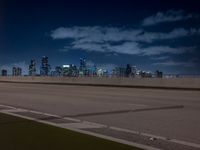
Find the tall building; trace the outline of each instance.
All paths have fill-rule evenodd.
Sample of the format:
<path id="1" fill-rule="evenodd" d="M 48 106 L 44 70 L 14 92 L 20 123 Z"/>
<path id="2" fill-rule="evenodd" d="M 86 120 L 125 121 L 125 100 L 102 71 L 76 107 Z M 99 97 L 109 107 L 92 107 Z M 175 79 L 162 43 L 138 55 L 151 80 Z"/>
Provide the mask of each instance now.
<path id="1" fill-rule="evenodd" d="M 89 75 L 90 76 L 97 76 L 97 70 L 98 72 L 96 65 L 90 67 L 88 67 Z"/>
<path id="2" fill-rule="evenodd" d="M 163 77 L 163 72 L 162 72 L 158 70 L 155 72 L 155 73 L 156 76 L 154 77 L 161 78 Z"/>
<path id="3" fill-rule="evenodd" d="M 130 64 L 127 64 L 126 71 L 125 75 L 126 73 L 126 77 L 130 77 L 131 73 L 131 68 Z"/>
<path id="4" fill-rule="evenodd" d="M 136 66 L 132 66 L 131 69 L 131 75 L 132 77 L 136 77 L 137 73 L 137 67 Z"/>
<path id="5" fill-rule="evenodd" d="M 22 74 L 22 69 L 19 67 L 13 67 L 12 70 L 12 75 L 15 76 L 21 76 Z"/>
<path id="6" fill-rule="evenodd" d="M 70 76 L 70 65 L 63 65 L 63 69 L 62 67 L 63 72 L 63 76 Z"/>
<path id="7" fill-rule="evenodd" d="M 80 58 L 80 62 L 79 73 L 80 76 L 84 76 L 88 74 L 87 73 L 90 71 L 87 71 L 86 63 L 86 59 L 84 58 Z"/>
<path id="8" fill-rule="evenodd" d="M 31 76 L 35 76 L 36 74 L 36 64 L 35 60 L 31 60 L 31 62 L 29 66 L 29 75 Z"/>
<path id="9" fill-rule="evenodd" d="M 152 73 L 151 72 L 141 71 L 140 72 L 140 76 L 143 78 L 151 78 L 152 77 Z"/>
<path id="10" fill-rule="evenodd" d="M 113 76 L 116 77 L 125 77 L 126 75 L 126 68 L 122 67 L 115 67 L 113 70 Z"/>
<path id="11" fill-rule="evenodd" d="M 58 66 L 55 67 L 55 72 L 56 76 L 62 76 L 62 67 Z"/>
<path id="12" fill-rule="evenodd" d="M 62 68 L 63 72 L 63 76 L 76 77 L 78 74 L 78 70 L 76 66 L 77 65 L 71 64 L 69 65 L 63 65 L 63 70 Z"/>
<path id="13" fill-rule="evenodd" d="M 109 70 L 99 68 L 97 71 L 97 76 L 100 77 L 108 77 L 109 76 L 108 71 Z"/>
<path id="14" fill-rule="evenodd" d="M 2 76 L 7 76 L 7 70 L 3 69 L 2 72 Z"/>
<path id="15" fill-rule="evenodd" d="M 57 77 L 58 76 L 62 76 L 62 67 L 58 66 L 56 66 L 54 70 L 51 70 L 51 76 Z"/>
<path id="16" fill-rule="evenodd" d="M 42 58 L 40 70 L 40 75 L 43 76 L 48 76 L 50 71 L 50 65 L 48 63 L 48 57 L 47 56 L 43 56 Z"/>
<path id="17" fill-rule="evenodd" d="M 86 59 L 84 58 L 80 58 L 80 68 L 82 69 L 86 68 Z"/>
<path id="18" fill-rule="evenodd" d="M 78 70 L 76 66 L 77 65 L 71 64 L 70 66 L 71 70 L 70 68 L 71 72 L 71 76 L 74 77 L 78 76 Z"/>

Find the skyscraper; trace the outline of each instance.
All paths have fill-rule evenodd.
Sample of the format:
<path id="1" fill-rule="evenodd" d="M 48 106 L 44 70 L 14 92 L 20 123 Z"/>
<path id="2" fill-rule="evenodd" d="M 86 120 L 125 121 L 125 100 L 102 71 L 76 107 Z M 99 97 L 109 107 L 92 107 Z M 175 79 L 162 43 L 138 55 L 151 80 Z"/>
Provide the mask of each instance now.
<path id="1" fill-rule="evenodd" d="M 163 72 L 162 72 L 158 70 L 155 72 L 156 77 L 158 78 L 162 78 L 163 76 Z"/>
<path id="2" fill-rule="evenodd" d="M 31 60 L 31 62 L 29 66 L 29 75 L 31 76 L 35 76 L 36 74 L 36 64 L 35 60 Z"/>
<path id="3" fill-rule="evenodd" d="M 72 64 L 70 66 L 71 70 L 70 68 L 71 74 L 72 77 L 76 77 L 78 73 L 78 69 L 77 69 L 76 65 Z"/>
<path id="4" fill-rule="evenodd" d="M 126 73 L 126 68 L 122 67 L 115 67 L 113 70 L 113 76 L 116 77 L 125 77 Z"/>
<path id="5" fill-rule="evenodd" d="M 63 65 L 62 69 L 63 71 L 63 76 L 70 76 L 70 65 Z"/>
<path id="6" fill-rule="evenodd" d="M 136 77 L 137 71 L 137 67 L 136 66 L 132 66 L 131 69 L 131 75 L 132 77 Z"/>
<path id="7" fill-rule="evenodd" d="M 21 76 L 22 74 L 22 69 L 19 67 L 13 67 L 12 71 L 12 75 L 15 76 Z"/>
<path id="8" fill-rule="evenodd" d="M 85 58 L 80 58 L 80 64 L 79 71 L 79 75 L 84 76 L 87 74 L 86 60 Z"/>
<path id="9" fill-rule="evenodd" d="M 56 65 L 55 70 L 56 76 L 61 76 L 62 74 L 62 70 L 63 72 L 62 67 L 58 66 L 57 67 Z"/>
<path id="10" fill-rule="evenodd" d="M 131 68 L 130 64 L 127 64 L 126 71 L 125 75 L 126 73 L 126 77 L 129 77 L 131 74 Z"/>
<path id="11" fill-rule="evenodd" d="M 2 76 L 7 76 L 7 70 L 3 69 L 2 72 Z"/>
<path id="12" fill-rule="evenodd" d="M 82 70 L 86 68 L 86 59 L 84 58 L 80 58 L 80 69 Z"/>
<path id="13" fill-rule="evenodd" d="M 63 65 L 63 76 L 76 77 L 78 73 L 78 69 L 77 69 L 76 65 L 72 64 L 68 65 Z"/>
<path id="14" fill-rule="evenodd" d="M 40 75 L 43 76 L 48 76 L 49 72 L 50 72 L 50 65 L 48 63 L 48 57 L 47 56 L 43 56 L 42 58 L 40 70 Z"/>
<path id="15" fill-rule="evenodd" d="M 96 65 L 92 65 L 94 66 L 90 66 L 88 69 L 89 73 L 89 76 L 97 76 L 97 69 Z"/>

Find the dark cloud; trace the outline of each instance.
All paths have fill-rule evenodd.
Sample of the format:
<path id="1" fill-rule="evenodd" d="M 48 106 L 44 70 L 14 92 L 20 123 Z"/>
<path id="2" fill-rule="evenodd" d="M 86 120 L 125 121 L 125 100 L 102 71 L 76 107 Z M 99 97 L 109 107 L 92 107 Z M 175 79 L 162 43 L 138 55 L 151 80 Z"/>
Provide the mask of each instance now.
<path id="1" fill-rule="evenodd" d="M 184 20 L 188 20 L 187 19 L 199 17 L 199 15 L 193 14 L 184 14 L 184 11 L 182 10 L 174 11 L 176 10 L 169 10 L 165 12 L 159 12 L 156 14 L 151 16 L 144 19 L 142 23 L 143 26 L 148 26 L 155 25 L 166 22 L 172 22 Z"/>
<path id="2" fill-rule="evenodd" d="M 57 39 L 73 39 L 72 43 L 69 43 L 62 49 L 59 51 L 68 51 L 74 49 L 82 50 L 90 52 L 90 51 L 103 52 L 107 53 L 112 52 L 124 54 L 139 55 L 149 55 L 172 54 L 179 54 L 188 52 L 192 51 L 195 47 L 173 47 L 162 45 L 157 45 L 145 47 L 139 42 L 143 42 L 150 43 L 159 40 L 165 40 L 172 39 L 189 36 L 197 34 L 200 34 L 200 29 L 191 28 L 187 30 L 183 28 L 176 28 L 170 32 L 166 33 L 160 32 L 146 32 L 142 29 L 131 29 L 112 27 L 93 26 L 89 26 L 85 27 L 76 26 L 74 27 L 62 27 L 58 28 L 51 32 L 51 36 L 54 40 Z M 111 42 L 118 42 L 118 44 L 114 44 Z"/>

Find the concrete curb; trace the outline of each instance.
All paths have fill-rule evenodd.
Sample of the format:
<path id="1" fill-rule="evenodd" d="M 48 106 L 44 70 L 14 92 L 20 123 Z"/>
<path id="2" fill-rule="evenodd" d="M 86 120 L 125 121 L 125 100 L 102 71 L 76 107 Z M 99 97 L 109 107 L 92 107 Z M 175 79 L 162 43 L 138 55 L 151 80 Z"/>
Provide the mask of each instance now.
<path id="1" fill-rule="evenodd" d="M 13 113 L 8 111 L 0 111 L 0 113 L 5 113 L 3 114 L 11 115 L 17 117 L 23 118 L 29 120 L 30 120 L 41 123 L 57 127 L 70 130 L 76 132 L 92 136 L 108 140 L 119 143 L 135 147 L 140 148 L 146 150 L 161 150 L 161 149 L 153 147 L 146 145 L 141 144 L 133 142 L 125 141 L 127 140 L 120 139 L 105 135 L 100 134 L 87 131 L 79 129 L 61 124 L 52 123 L 47 121 L 42 120 L 29 117 L 16 114 Z"/>
<path id="2" fill-rule="evenodd" d="M 125 88 L 129 88 L 146 89 L 152 89 L 159 90 L 157 89 L 166 90 L 175 90 L 192 91 L 200 91 L 200 88 L 183 87 L 176 87 L 160 86 L 149 86 L 143 85 L 145 86 L 141 85 L 125 85 L 109 84 L 100 84 L 84 83 L 70 83 L 54 82 L 42 82 L 34 81 L 36 82 L 30 81 L 25 81 L 27 82 L 21 81 L 4 81 L 0 80 L 0 83 L 11 83 L 28 84 L 39 84 L 56 85 L 61 85 L 78 86 L 89 86 L 104 87 L 108 87 Z"/>

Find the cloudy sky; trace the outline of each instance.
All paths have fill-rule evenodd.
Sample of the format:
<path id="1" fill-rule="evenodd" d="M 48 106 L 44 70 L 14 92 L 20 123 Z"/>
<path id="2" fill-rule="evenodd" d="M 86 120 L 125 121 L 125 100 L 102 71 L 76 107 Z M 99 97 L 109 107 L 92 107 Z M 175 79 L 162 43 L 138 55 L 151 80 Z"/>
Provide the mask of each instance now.
<path id="1" fill-rule="evenodd" d="M 87 0 L 81 1 L 71 1 L 51 0 L 47 1 L 37 0 L 24 1 L 20 0 L 1 0 L 0 5 L 0 68 L 10 68 L 13 66 L 21 66 L 24 70 L 24 74 L 31 59 L 36 59 L 38 68 L 39 68 L 42 55 L 48 56 L 52 68 L 58 65 L 69 64 L 74 64 L 79 65 L 79 58 L 84 57 L 88 60 L 88 64 L 95 64 L 100 67 L 108 68 L 112 68 L 116 66 L 126 66 L 127 63 L 135 65 L 140 69 L 148 71 L 162 70 L 165 73 L 186 73 L 193 74 L 200 73 L 200 13 L 198 1 L 194 0 L 187 1 L 179 0 L 167 1 L 161 0 L 146 0 L 134 1 L 128 0 L 119 2 L 110 0 L 92 1 Z"/>

